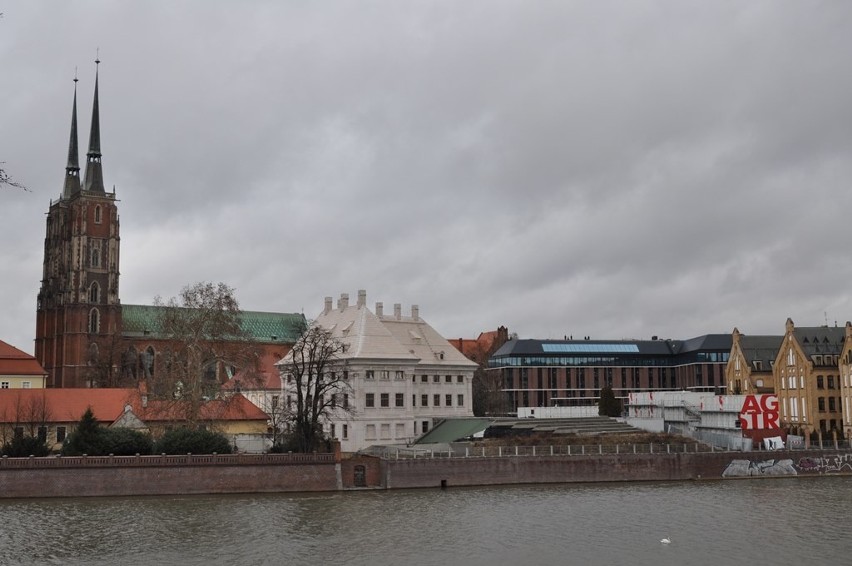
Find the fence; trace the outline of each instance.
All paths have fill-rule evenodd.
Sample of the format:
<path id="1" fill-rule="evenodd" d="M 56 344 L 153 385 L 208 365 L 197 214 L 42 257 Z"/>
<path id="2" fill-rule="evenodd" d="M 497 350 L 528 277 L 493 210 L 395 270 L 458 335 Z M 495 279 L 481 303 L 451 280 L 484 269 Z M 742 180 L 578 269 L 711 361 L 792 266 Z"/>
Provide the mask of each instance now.
<path id="1" fill-rule="evenodd" d="M 306 454 L 289 453 L 285 454 L 245 454 L 173 455 L 99 456 L 59 456 L 16 458 L 0 457 L 0 469 L 68 468 L 91 467 L 154 467 L 203 466 L 278 465 L 331 464 L 336 462 L 335 453 L 318 453 Z"/>
<path id="2" fill-rule="evenodd" d="M 721 451 L 710 446 L 699 443 L 668 444 L 654 443 L 652 444 L 574 445 L 531 446 L 512 445 L 502 446 L 444 446 L 432 448 L 423 448 L 387 447 L 379 456 L 388 459 L 449 458 L 537 457 L 554 456 L 573 456 L 615 454 L 660 454 L 714 452 Z"/>
<path id="3" fill-rule="evenodd" d="M 721 453 L 726 452 L 736 453 L 742 451 L 742 447 L 730 448 L 722 448 L 700 442 L 693 443 L 671 443 L 591 445 L 513 446 L 443 446 L 430 448 L 388 447 L 378 453 L 372 454 L 387 459 L 473 458 L 532 457 L 563 456 L 583 456 L 629 454 Z M 848 448 L 847 443 L 827 444 L 823 446 L 811 445 L 809 450 L 835 450 Z"/>
<path id="4" fill-rule="evenodd" d="M 709 430 L 680 425 L 668 424 L 666 430 L 672 434 L 694 439 L 700 442 L 712 445 L 721 450 L 743 450 L 747 451 L 764 449 L 762 443 L 743 436 L 740 430 L 728 432 L 716 430 Z M 823 439 L 807 443 L 803 437 L 788 435 L 787 449 L 802 449 L 806 448 L 822 450 L 835 450 L 852 448 L 852 440 L 843 440 Z"/>

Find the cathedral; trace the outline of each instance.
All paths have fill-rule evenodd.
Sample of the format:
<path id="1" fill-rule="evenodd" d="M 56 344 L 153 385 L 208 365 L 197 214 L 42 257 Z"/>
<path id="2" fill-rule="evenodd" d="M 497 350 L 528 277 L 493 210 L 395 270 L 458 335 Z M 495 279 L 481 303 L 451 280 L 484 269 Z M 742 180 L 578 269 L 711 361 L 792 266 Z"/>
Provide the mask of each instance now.
<path id="1" fill-rule="evenodd" d="M 116 194 L 105 189 L 102 162 L 98 92 L 98 75 L 96 71 L 89 140 L 84 175 L 81 180 L 77 133 L 77 78 L 75 82 L 67 160 L 62 191 L 58 199 L 51 201 L 47 215 L 42 279 L 37 299 L 35 357 L 48 373 L 48 387 L 63 388 L 127 386 L 142 378 L 151 378 L 167 366 L 164 354 L 169 348 L 169 338 L 162 334 L 159 320 L 163 307 L 146 305 L 121 305 L 119 289 L 120 226 Z M 272 364 L 287 353 L 304 326 L 303 314 L 241 311 L 240 324 L 243 333 L 259 351 L 261 372 L 272 373 Z M 225 382 L 242 368 L 216 367 L 213 373 L 220 382 Z"/>

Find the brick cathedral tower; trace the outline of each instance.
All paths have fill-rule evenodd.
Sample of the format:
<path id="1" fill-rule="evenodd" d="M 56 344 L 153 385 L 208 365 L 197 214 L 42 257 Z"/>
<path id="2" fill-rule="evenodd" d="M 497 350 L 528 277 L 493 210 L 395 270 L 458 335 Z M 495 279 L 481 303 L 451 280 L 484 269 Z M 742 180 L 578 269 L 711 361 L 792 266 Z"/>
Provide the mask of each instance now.
<path id="1" fill-rule="evenodd" d="M 119 223 L 115 192 L 107 193 L 104 188 L 100 144 L 98 91 L 98 72 L 96 77 L 89 143 L 84 181 L 81 185 L 78 155 L 76 77 L 67 167 L 63 190 L 59 199 L 51 202 L 47 215 L 43 275 L 38 296 L 35 356 L 49 374 L 48 387 L 83 387 L 99 385 L 95 369 L 108 349 L 113 350 L 121 335 L 121 307 L 119 297 Z"/>

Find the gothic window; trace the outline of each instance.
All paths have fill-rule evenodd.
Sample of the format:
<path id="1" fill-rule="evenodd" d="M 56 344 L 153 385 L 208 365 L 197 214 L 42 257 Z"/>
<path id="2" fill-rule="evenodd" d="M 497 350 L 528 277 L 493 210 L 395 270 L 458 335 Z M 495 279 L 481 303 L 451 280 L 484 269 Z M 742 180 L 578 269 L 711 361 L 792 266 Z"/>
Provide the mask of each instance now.
<path id="1" fill-rule="evenodd" d="M 98 360 L 99 352 L 97 343 L 93 342 L 89 345 L 88 353 L 88 357 L 87 361 L 88 365 L 93 365 L 97 364 Z"/>
<path id="2" fill-rule="evenodd" d="M 98 247 L 94 247 L 97 245 L 94 242 L 91 251 L 91 267 L 96 267 L 94 268 L 100 267 L 100 251 Z"/>
<path id="3" fill-rule="evenodd" d="M 98 309 L 94 308 L 89 312 L 89 318 L 88 331 L 93 334 L 98 333 L 100 320 L 99 313 Z"/>
<path id="4" fill-rule="evenodd" d="M 101 223 L 101 208 L 99 205 L 95 207 L 94 214 L 94 221 L 97 225 Z"/>
<path id="5" fill-rule="evenodd" d="M 154 368 L 155 354 L 154 350 L 152 346 L 148 346 L 148 348 L 144 352 L 142 356 L 143 374 L 147 378 L 153 377 L 154 373 Z"/>
<path id="6" fill-rule="evenodd" d="M 99 297 L 100 291 L 98 282 L 93 282 L 89 290 L 89 302 L 96 305 L 99 301 Z"/>

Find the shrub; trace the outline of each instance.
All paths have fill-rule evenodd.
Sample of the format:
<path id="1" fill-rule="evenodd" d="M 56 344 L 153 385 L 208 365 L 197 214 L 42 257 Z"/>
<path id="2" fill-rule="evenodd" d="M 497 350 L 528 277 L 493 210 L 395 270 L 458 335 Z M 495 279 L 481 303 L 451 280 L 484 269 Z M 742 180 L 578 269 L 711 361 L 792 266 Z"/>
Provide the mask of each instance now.
<path id="1" fill-rule="evenodd" d="M 178 428 L 166 432 L 155 444 L 155 453 L 178 454 L 210 454 L 214 453 L 225 454 L 233 453 L 230 442 L 226 436 L 220 433 L 201 429 Z"/>
<path id="2" fill-rule="evenodd" d="M 272 446 L 269 451 L 271 453 L 286 453 L 290 452 L 299 453 L 304 452 L 303 438 L 296 434 L 292 433 L 283 436 L 280 441 Z M 317 435 L 312 443 L 316 451 L 321 452 L 331 452 L 331 442 L 320 435 Z"/>
<path id="3" fill-rule="evenodd" d="M 100 431 L 101 436 L 99 448 L 106 454 L 122 455 L 151 454 L 153 447 L 153 441 L 150 435 L 137 430 L 117 427 L 115 428 L 107 428 Z"/>
<path id="4" fill-rule="evenodd" d="M 621 401 L 617 399 L 611 387 L 609 386 L 605 386 L 600 389 L 599 404 L 599 416 L 617 417 L 621 416 L 623 410 Z"/>
<path id="5" fill-rule="evenodd" d="M 27 457 L 31 455 L 41 457 L 46 456 L 51 452 L 45 441 L 36 437 L 26 436 L 16 436 L 9 442 L 3 445 L 2 450 L 2 455 L 10 457 Z"/>
<path id="6" fill-rule="evenodd" d="M 75 430 L 66 438 L 61 451 L 62 455 L 73 456 L 78 456 L 83 454 L 92 455 L 101 455 L 106 453 L 103 450 L 103 439 L 102 428 L 92 412 L 91 408 L 88 408 L 79 421 Z"/>

